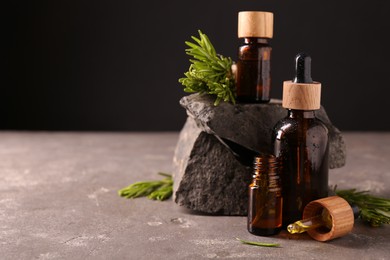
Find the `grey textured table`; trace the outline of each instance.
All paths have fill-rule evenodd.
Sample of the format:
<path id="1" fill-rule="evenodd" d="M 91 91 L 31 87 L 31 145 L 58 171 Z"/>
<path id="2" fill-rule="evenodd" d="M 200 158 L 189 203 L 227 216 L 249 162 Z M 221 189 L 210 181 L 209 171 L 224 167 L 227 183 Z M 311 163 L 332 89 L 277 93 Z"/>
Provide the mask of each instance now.
<path id="1" fill-rule="evenodd" d="M 314 241 L 306 235 L 292 236 L 285 232 L 273 237 L 256 237 L 246 232 L 246 217 L 238 217 L 194 215 L 181 208 L 171 201 L 159 202 L 142 198 L 129 200 L 118 197 L 117 190 L 133 182 L 160 178 L 155 174 L 159 171 L 171 172 L 172 157 L 179 133 L 60 133 L 0 132 L 0 259 L 194 259 L 215 258 L 248 259 L 388 259 L 390 252 L 390 230 L 388 226 L 372 228 L 357 220 L 352 234 L 326 243 Z M 330 171 L 330 184 L 338 184 L 339 188 L 357 188 L 363 190 L 370 189 L 373 194 L 390 197 L 388 186 L 390 182 L 390 133 L 345 133 L 348 159 L 346 167 Z M 244 245 L 235 240 L 236 237 L 249 240 L 280 243 L 283 248 L 263 248 Z"/>

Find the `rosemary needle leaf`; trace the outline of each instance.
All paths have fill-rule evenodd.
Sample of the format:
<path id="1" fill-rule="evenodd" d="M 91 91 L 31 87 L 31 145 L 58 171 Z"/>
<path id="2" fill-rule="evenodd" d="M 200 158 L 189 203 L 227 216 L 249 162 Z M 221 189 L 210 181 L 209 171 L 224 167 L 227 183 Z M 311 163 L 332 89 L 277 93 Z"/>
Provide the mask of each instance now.
<path id="1" fill-rule="evenodd" d="M 129 198 L 148 197 L 149 199 L 158 200 L 162 201 L 170 198 L 173 192 L 173 182 L 172 175 L 165 173 L 159 172 L 158 174 L 165 177 L 164 179 L 157 181 L 147 181 L 137 182 L 130 185 L 122 189 L 118 190 L 118 195 L 122 197 Z"/>
<path id="2" fill-rule="evenodd" d="M 172 175 L 167 173 L 162 172 L 158 172 L 159 175 L 169 178 L 172 178 Z"/>
<path id="3" fill-rule="evenodd" d="M 269 243 L 257 242 L 244 240 L 237 238 L 235 238 L 239 241 L 244 244 L 257 246 L 266 247 L 280 247 L 280 244 L 274 243 Z"/>
<path id="4" fill-rule="evenodd" d="M 130 185 L 118 191 L 118 195 L 128 198 L 135 198 L 145 196 L 149 194 L 163 185 L 161 182 L 157 181 L 152 181 L 148 182 L 137 182 Z"/>
<path id="5" fill-rule="evenodd" d="M 148 196 L 149 199 L 157 200 L 162 201 L 168 199 L 172 194 L 173 193 L 172 186 L 168 184 L 165 185 L 156 190 L 150 194 Z"/>

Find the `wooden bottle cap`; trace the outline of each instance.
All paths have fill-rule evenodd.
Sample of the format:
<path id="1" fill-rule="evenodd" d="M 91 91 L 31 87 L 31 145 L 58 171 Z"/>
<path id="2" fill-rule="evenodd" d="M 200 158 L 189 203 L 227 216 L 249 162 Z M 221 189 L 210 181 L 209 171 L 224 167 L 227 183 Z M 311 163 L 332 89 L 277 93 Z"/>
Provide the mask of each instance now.
<path id="1" fill-rule="evenodd" d="M 284 81 L 283 86 L 283 98 L 282 106 L 287 109 L 306 110 L 315 110 L 320 109 L 321 95 L 321 83 L 317 82 L 309 83 L 297 83 L 290 81 Z"/>
<path id="2" fill-rule="evenodd" d="M 272 38 L 273 36 L 273 13 L 269 12 L 251 11 L 243 11 L 238 13 L 238 37 L 241 38 L 251 37 Z"/>
<path id="3" fill-rule="evenodd" d="M 347 234 L 352 230 L 354 223 L 354 216 L 353 211 L 351 207 L 346 200 L 338 196 L 333 196 L 310 202 L 304 209 L 303 216 L 303 220 L 320 214 L 324 208 L 328 211 L 331 216 L 332 220 L 332 226 L 331 230 L 327 232 L 320 228 L 309 230 L 307 231 L 310 236 L 314 239 L 320 241 L 327 241 L 339 237 L 343 236 Z"/>

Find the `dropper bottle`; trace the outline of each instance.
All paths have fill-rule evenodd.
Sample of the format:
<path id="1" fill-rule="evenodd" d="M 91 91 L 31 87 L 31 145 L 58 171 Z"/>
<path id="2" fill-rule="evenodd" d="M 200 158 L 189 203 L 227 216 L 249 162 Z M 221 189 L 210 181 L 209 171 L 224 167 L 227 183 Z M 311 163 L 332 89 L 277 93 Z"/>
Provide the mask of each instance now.
<path id="1" fill-rule="evenodd" d="M 243 103 L 266 103 L 270 101 L 271 75 L 271 51 L 272 49 L 269 41 L 273 36 L 273 13 L 269 12 L 249 11 L 243 11 L 238 13 L 238 37 L 244 41 L 242 45 L 239 46 L 238 51 L 236 82 L 236 91 L 237 101 Z"/>
<path id="2" fill-rule="evenodd" d="M 311 59 L 309 55 L 305 53 L 299 53 L 295 58 L 296 75 L 292 81 L 285 81 L 283 85 L 283 99 L 282 106 L 287 109 L 287 116 L 278 122 L 273 129 L 272 137 L 274 146 L 274 153 L 279 159 L 281 163 L 281 170 L 283 205 L 283 227 L 287 227 L 287 225 L 301 219 L 304 208 L 311 201 L 328 196 L 328 128 L 315 116 L 315 110 L 320 109 L 320 105 L 321 83 L 313 81 L 311 77 Z"/>

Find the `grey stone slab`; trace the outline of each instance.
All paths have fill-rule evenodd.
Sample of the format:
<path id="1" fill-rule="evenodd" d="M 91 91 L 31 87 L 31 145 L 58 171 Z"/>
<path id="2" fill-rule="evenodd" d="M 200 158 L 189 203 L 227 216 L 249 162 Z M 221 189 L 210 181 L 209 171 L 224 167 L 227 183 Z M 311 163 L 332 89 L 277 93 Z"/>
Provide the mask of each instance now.
<path id="1" fill-rule="evenodd" d="M 194 119 L 201 130 L 207 133 L 215 135 L 221 138 L 238 144 L 246 148 L 259 152 L 268 153 L 272 153 L 272 137 L 271 139 L 272 130 L 276 123 L 287 115 L 287 110 L 281 106 L 281 100 L 272 99 L 270 103 L 264 104 L 239 104 L 233 105 L 226 102 L 221 102 L 219 106 L 214 106 L 212 97 L 208 95 L 193 94 L 183 97 L 180 101 L 181 106 L 186 109 L 187 114 Z M 346 147 L 341 132 L 332 124 L 323 107 L 316 112 L 316 116 L 323 121 L 329 130 L 329 147 L 330 151 L 329 164 L 330 169 L 344 166 L 346 157 Z"/>
<path id="2" fill-rule="evenodd" d="M 252 163 L 255 152 L 272 153 L 271 135 L 273 127 L 280 119 L 286 116 L 286 111 L 278 100 L 273 100 L 267 104 L 238 104 L 234 105 L 224 102 L 218 106 L 214 106 L 212 98 L 208 95 L 193 94 L 182 98 L 179 103 L 186 109 L 189 116 L 180 134 L 173 160 L 173 170 L 175 178 L 174 195 L 175 202 L 188 209 L 210 214 L 229 215 L 246 215 L 248 207 L 248 186 L 252 177 Z M 318 116 L 328 127 L 330 138 L 330 168 L 336 168 L 345 165 L 346 147 L 341 133 L 330 121 L 323 107 L 322 108 L 316 112 Z"/>

